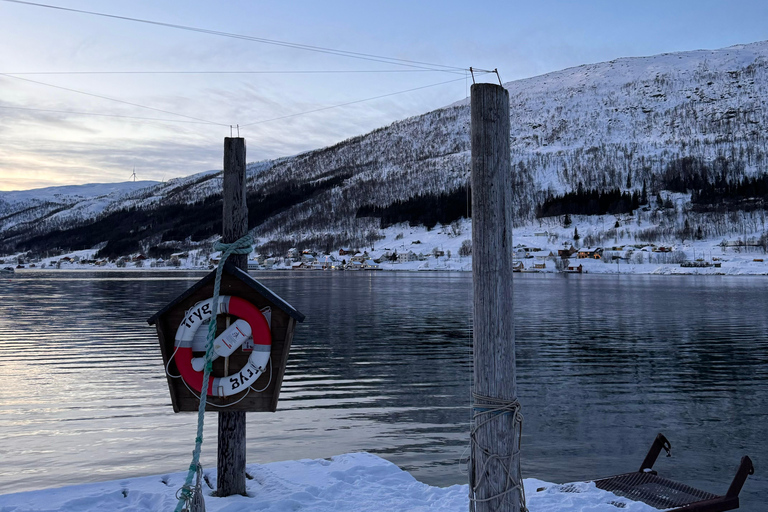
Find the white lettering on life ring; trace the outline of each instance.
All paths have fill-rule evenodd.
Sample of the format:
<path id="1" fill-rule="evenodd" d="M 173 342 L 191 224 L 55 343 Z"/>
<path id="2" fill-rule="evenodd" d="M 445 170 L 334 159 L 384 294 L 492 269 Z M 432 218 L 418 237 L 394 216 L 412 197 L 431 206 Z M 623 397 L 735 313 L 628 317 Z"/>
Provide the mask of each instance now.
<path id="1" fill-rule="evenodd" d="M 253 347 L 246 366 L 231 376 L 210 378 L 206 395 L 224 397 L 233 395 L 249 388 L 266 369 L 271 354 L 271 329 L 266 319 L 256 306 L 239 297 L 220 295 L 217 314 L 230 314 L 239 318 L 235 322 L 214 340 L 214 357 L 227 356 L 231 354 L 246 341 L 252 339 Z M 176 365 L 184 381 L 195 391 L 200 392 L 202 387 L 204 362 L 201 358 L 193 358 L 193 340 L 200 327 L 209 323 L 212 316 L 212 298 L 196 304 L 186 313 L 177 330 L 174 344 Z"/>

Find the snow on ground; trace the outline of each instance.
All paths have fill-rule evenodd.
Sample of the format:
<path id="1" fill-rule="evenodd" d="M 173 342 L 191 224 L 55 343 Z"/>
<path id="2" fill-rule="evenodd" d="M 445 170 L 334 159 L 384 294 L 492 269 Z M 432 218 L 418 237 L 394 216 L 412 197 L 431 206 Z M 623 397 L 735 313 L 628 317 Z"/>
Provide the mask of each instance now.
<path id="1" fill-rule="evenodd" d="M 513 246 L 539 250 L 557 256 L 558 250 L 570 247 L 585 248 L 584 239 L 590 236 L 596 237 L 610 229 L 619 221 L 616 236 L 598 245 L 606 252 L 601 260 L 579 259 L 574 255 L 569 260 L 569 266 L 582 265 L 586 273 L 732 275 L 768 275 L 768 256 L 759 248 L 752 247 L 722 246 L 723 240 L 675 241 L 657 242 L 653 245 L 667 248 L 670 252 L 655 252 L 651 246 L 638 240 L 637 233 L 652 226 L 627 215 L 605 215 L 574 218 L 574 224 L 566 228 L 561 225 L 558 219 L 549 219 L 545 223 L 515 228 L 513 235 Z M 448 226 L 438 226 L 429 230 L 424 227 L 394 226 L 381 231 L 385 238 L 376 242 L 373 248 L 364 248 L 374 260 L 389 252 L 422 254 L 426 259 L 396 264 L 384 261 L 381 265 L 383 270 L 431 270 L 472 271 L 472 258 L 458 255 L 463 241 L 472 241 L 471 220 L 463 220 Z M 557 272 L 554 258 L 524 258 L 521 252 L 518 256 L 526 271 Z M 713 265 L 708 267 L 681 267 L 677 257 L 690 262 L 702 260 Z M 760 231 L 729 237 L 729 241 L 751 238 L 759 239 Z M 438 258 L 433 257 L 433 250 L 442 251 L 445 255 Z M 580 240 L 573 240 L 574 229 L 579 231 Z M 534 264 L 543 264 L 545 269 L 534 269 Z M 612 247 L 623 247 L 615 252 Z"/>
<path id="2" fill-rule="evenodd" d="M 459 485 L 443 488 L 426 485 L 388 461 L 369 453 L 351 453 L 327 459 L 289 461 L 247 465 L 247 496 L 215 497 L 210 496 L 216 486 L 214 470 L 204 471 L 210 486 L 204 485 L 207 512 L 301 512 L 357 512 L 391 510 L 407 512 L 465 512 L 468 508 L 467 485 Z M 0 496 L 0 512 L 166 512 L 174 509 L 176 502 L 175 494 L 183 482 L 186 473 L 174 473 L 162 475 L 118 480 Z M 593 483 L 582 482 L 565 485 L 553 484 L 534 479 L 525 479 L 525 490 L 530 512 L 615 512 L 618 508 L 627 512 L 650 512 L 656 510 L 642 503 L 634 502 L 596 488 Z"/>

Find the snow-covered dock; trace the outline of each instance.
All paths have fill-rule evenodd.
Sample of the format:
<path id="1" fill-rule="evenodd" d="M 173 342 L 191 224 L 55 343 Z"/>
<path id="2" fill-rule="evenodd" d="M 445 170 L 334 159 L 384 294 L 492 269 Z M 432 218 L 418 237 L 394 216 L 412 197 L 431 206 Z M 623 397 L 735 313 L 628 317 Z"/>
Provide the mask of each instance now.
<path id="1" fill-rule="evenodd" d="M 414 512 L 438 511 L 445 512 L 465 512 L 468 508 L 468 490 L 466 485 L 456 485 L 445 488 L 433 487 L 418 481 L 407 472 L 380 457 L 366 453 L 352 453 L 324 459 L 276 462 L 262 465 L 252 464 L 247 467 L 247 496 L 213 497 L 212 492 L 216 486 L 214 469 L 206 470 L 206 511 L 211 512 L 243 512 L 247 511 L 274 512 L 301 511 L 324 512 L 356 512 L 390 510 Z M 80 485 L 0 496 L 0 512 L 164 512 L 173 509 L 176 504 L 175 494 L 184 481 L 185 472 Z M 615 512 L 617 507 L 626 512 L 650 512 L 654 509 L 642 503 L 633 502 L 596 488 L 593 483 L 553 484 L 531 478 L 524 481 L 530 512 Z"/>

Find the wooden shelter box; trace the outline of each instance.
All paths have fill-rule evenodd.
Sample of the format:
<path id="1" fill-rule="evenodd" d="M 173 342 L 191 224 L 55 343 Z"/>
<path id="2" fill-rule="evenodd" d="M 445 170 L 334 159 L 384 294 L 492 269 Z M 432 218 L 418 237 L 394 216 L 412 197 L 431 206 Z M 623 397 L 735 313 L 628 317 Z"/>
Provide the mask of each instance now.
<path id="1" fill-rule="evenodd" d="M 227 397 L 208 396 L 206 411 L 224 411 L 275 412 L 296 323 L 304 321 L 304 316 L 276 294 L 228 261 L 224 267 L 219 295 L 237 296 L 250 302 L 260 309 L 267 307 L 271 308 L 271 334 L 272 340 L 270 366 L 251 387 L 246 396 L 241 393 Z M 173 360 L 169 361 L 173 355 L 176 332 L 187 311 L 197 303 L 213 296 L 215 272 L 214 270 L 147 320 L 156 327 L 174 412 L 197 411 L 199 404 L 196 393 L 189 389 L 179 374 Z M 246 365 L 250 355 L 239 347 L 228 359 L 228 374 L 234 374 Z M 213 362 L 212 377 L 224 375 L 225 361 L 220 357 Z M 217 335 L 225 330 L 226 323 L 220 314 L 217 323 Z"/>

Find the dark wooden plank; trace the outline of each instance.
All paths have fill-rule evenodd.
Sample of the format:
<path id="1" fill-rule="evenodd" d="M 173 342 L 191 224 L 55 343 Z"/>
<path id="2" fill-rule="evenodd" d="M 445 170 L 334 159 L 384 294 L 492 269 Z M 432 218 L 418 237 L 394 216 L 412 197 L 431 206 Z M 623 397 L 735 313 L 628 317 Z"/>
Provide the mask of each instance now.
<path id="1" fill-rule="evenodd" d="M 260 410 L 265 411 L 269 411 L 273 398 L 272 394 L 259 394 L 256 397 L 252 391 L 248 398 L 250 404 Z M 191 395 L 184 397 L 179 397 L 178 402 L 182 412 L 186 412 L 192 414 L 197 412 L 198 400 Z M 216 400 L 209 398 L 209 402 L 206 406 L 206 412 L 221 412 L 222 408 L 211 405 L 218 400 Z M 241 411 L 245 413 L 249 411 Z"/>
<path id="2" fill-rule="evenodd" d="M 274 413 L 276 410 L 285 370 L 294 332 L 294 328 L 296 323 L 295 319 L 289 317 L 288 326 L 282 347 L 282 352 L 281 357 L 279 360 L 279 364 L 275 368 L 279 370 L 274 378 L 274 385 L 273 396 L 270 409 Z"/>
<path id="3" fill-rule="evenodd" d="M 280 328 L 284 329 L 287 328 L 290 317 L 288 314 L 281 310 L 274 307 L 272 307 L 272 322 L 271 326 L 274 332 L 275 328 Z"/>
<path id="4" fill-rule="evenodd" d="M 156 326 L 161 352 L 164 372 L 166 371 L 166 366 L 171 355 L 168 352 L 168 345 L 165 340 L 164 331 L 161 326 L 161 323 L 157 323 Z M 175 413 L 179 412 L 179 409 L 177 401 L 177 393 L 174 392 L 174 386 L 171 378 L 166 375 L 167 382 L 172 402 L 173 409 Z M 173 343 L 171 343 L 170 349 L 173 350 Z"/>

